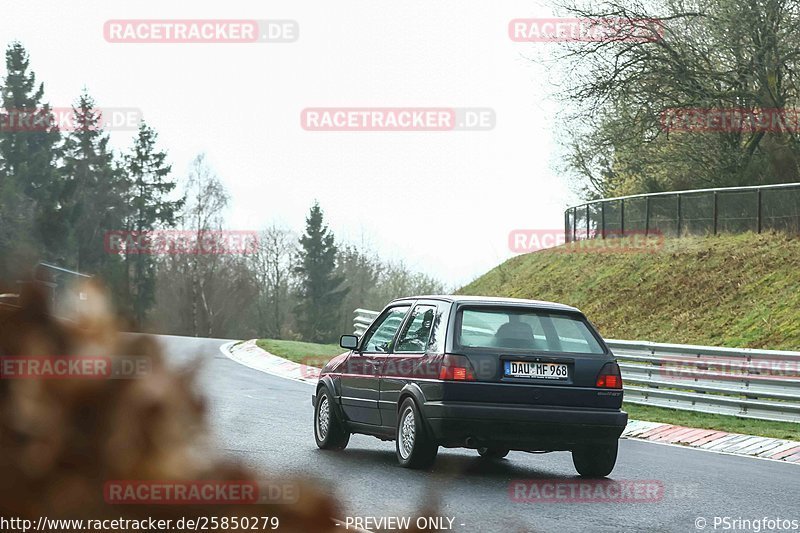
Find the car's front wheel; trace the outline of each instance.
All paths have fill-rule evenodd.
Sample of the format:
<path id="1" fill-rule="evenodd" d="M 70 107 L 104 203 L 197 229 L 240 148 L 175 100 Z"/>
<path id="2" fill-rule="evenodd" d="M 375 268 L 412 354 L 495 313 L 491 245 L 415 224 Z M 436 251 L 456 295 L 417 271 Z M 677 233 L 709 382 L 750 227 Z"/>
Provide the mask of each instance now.
<path id="1" fill-rule="evenodd" d="M 496 459 L 503 458 L 507 456 L 510 450 L 506 448 L 492 447 L 480 447 L 476 449 L 480 456 L 486 458 L 491 458 Z"/>
<path id="2" fill-rule="evenodd" d="M 438 451 L 438 444 L 429 436 L 415 402 L 410 398 L 406 398 L 400 406 L 396 436 L 396 452 L 398 460 L 401 466 L 416 469 L 428 468 L 432 465 L 436 458 Z"/>
<path id="3" fill-rule="evenodd" d="M 314 431 L 316 443 L 320 449 L 340 450 L 345 448 L 349 441 L 350 433 L 336 414 L 331 396 L 327 388 L 323 386 L 318 392 L 314 416 Z"/>
<path id="4" fill-rule="evenodd" d="M 618 451 L 618 439 L 613 441 L 580 448 L 572 451 L 573 464 L 580 475 L 584 477 L 595 478 L 599 478 L 604 477 L 611 473 L 615 465 Z"/>

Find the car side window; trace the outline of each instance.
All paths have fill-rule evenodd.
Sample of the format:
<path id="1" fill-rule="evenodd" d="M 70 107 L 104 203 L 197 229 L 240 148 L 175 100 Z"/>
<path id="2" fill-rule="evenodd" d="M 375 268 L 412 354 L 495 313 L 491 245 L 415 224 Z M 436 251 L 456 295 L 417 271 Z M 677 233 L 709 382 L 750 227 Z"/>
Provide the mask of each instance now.
<path id="1" fill-rule="evenodd" d="M 401 324 L 410 306 L 398 306 L 390 309 L 371 326 L 369 331 L 365 335 L 362 343 L 361 351 L 369 353 L 388 353 L 391 349 L 390 344 Z"/>
<path id="2" fill-rule="evenodd" d="M 399 338 L 395 352 L 416 352 L 420 353 L 425 352 L 432 332 L 437 310 L 435 306 L 429 305 L 417 305 L 412 312 L 412 314 Z"/>

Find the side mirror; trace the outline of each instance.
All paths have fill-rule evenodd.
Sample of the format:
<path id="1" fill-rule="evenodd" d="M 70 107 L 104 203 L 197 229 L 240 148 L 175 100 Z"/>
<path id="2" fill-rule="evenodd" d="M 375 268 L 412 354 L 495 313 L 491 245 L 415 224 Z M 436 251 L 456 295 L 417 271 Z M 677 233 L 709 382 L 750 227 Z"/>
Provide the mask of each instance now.
<path id="1" fill-rule="evenodd" d="M 340 338 L 340 347 L 350 350 L 355 349 L 358 345 L 359 337 L 355 335 L 342 335 Z"/>

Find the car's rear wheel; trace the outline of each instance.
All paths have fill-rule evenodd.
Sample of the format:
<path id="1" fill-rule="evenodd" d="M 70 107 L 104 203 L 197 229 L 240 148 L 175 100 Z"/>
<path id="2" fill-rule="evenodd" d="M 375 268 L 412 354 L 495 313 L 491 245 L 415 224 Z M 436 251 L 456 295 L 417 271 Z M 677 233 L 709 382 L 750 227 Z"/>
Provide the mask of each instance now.
<path id="1" fill-rule="evenodd" d="M 503 458 L 507 456 L 510 450 L 506 448 L 494 447 L 480 447 L 476 449 L 480 456 L 486 458 L 491 458 L 496 459 Z"/>
<path id="2" fill-rule="evenodd" d="M 611 473 L 615 465 L 618 451 L 618 439 L 613 441 L 580 448 L 572 451 L 573 464 L 580 475 L 584 477 L 595 478 L 604 477 Z"/>
<path id="3" fill-rule="evenodd" d="M 331 450 L 340 450 L 345 448 L 349 442 L 350 432 L 345 428 L 344 424 L 339 418 L 333 404 L 332 398 L 327 388 L 323 387 L 318 391 L 314 417 L 314 432 L 316 442 L 319 448 Z"/>
<path id="4" fill-rule="evenodd" d="M 402 403 L 399 411 L 398 424 L 396 434 L 396 452 L 398 460 L 401 466 L 414 469 L 428 468 L 432 465 L 436 458 L 438 451 L 438 446 L 428 433 L 415 402 L 410 398 L 406 398 Z"/>

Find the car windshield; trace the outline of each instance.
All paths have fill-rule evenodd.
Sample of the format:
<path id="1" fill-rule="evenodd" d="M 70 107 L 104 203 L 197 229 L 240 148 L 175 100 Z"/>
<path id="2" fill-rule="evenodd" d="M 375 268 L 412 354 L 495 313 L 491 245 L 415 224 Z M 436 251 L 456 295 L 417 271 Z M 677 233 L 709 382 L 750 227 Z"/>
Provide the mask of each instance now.
<path id="1" fill-rule="evenodd" d="M 459 346 L 463 348 L 496 348 L 526 350 L 541 352 L 560 352 L 590 354 L 603 354 L 604 350 L 583 319 L 567 314 L 533 309 L 507 309 L 464 309 L 459 313 L 456 338 Z"/>

